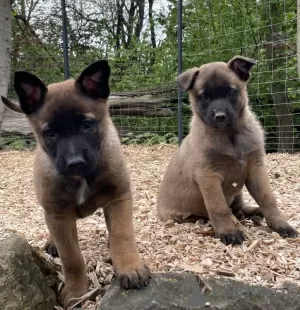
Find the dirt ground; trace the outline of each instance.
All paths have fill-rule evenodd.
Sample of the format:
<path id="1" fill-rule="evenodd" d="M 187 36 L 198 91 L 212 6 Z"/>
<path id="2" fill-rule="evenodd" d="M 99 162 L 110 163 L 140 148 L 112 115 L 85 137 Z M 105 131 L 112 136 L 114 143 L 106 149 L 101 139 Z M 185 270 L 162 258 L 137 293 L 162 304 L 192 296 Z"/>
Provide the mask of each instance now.
<path id="1" fill-rule="evenodd" d="M 178 271 L 188 270 L 206 276 L 211 275 L 226 274 L 249 283 L 281 288 L 285 281 L 291 281 L 300 284 L 300 238 L 292 240 L 282 239 L 275 233 L 271 233 L 266 226 L 254 226 L 251 221 L 244 222 L 246 233 L 249 239 L 241 246 L 225 246 L 218 240 L 213 238 L 209 223 L 183 224 L 179 225 L 171 222 L 164 223 L 156 218 L 156 199 L 160 183 L 167 165 L 176 147 L 172 146 L 161 145 L 149 147 L 124 146 L 124 150 L 131 173 L 134 198 L 134 221 L 139 250 L 143 258 L 153 272 Z M 34 246 L 43 247 L 47 234 L 42 209 L 38 204 L 33 190 L 32 179 L 34 152 L 26 151 L 1 151 L 0 157 L 0 231 L 7 230 L 15 231 L 22 235 Z M 269 176 L 280 208 L 284 213 L 291 225 L 300 231 L 300 154 L 271 154 L 266 157 Z M 81 249 L 87 264 L 87 268 L 91 281 L 91 289 L 100 283 L 106 289 L 112 278 L 112 267 L 106 261 L 109 256 L 107 246 L 107 232 L 103 216 L 100 211 L 94 215 L 78 222 L 78 226 Z M 98 297 L 96 302 L 86 301 L 82 309 L 96 309 L 102 297 Z M 246 192 L 245 198 L 249 205 L 256 205 Z M 59 264 L 59 258 L 55 262 Z"/>

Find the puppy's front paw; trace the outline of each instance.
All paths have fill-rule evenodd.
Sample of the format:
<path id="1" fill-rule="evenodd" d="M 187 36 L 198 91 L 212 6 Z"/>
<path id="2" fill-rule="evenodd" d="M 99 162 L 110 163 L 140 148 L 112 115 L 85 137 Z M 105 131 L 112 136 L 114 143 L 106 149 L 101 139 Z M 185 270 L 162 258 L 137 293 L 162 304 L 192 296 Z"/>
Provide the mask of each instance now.
<path id="1" fill-rule="evenodd" d="M 286 222 L 283 224 L 279 225 L 275 227 L 272 227 L 272 229 L 276 232 L 283 238 L 295 238 L 299 235 L 298 231 L 293 228 Z"/>
<path id="2" fill-rule="evenodd" d="M 265 216 L 266 222 L 269 228 L 274 231 L 278 233 L 282 238 L 295 238 L 297 237 L 299 233 L 287 223 L 287 221 L 281 216 L 275 216 L 272 214 L 266 214 Z"/>
<path id="3" fill-rule="evenodd" d="M 134 266 L 123 267 L 122 270 L 116 270 L 116 274 L 119 280 L 120 285 L 122 288 L 129 289 L 139 289 L 139 288 L 147 286 L 151 277 L 151 273 L 148 267 L 141 262 L 138 265 Z"/>
<path id="4" fill-rule="evenodd" d="M 238 245 L 242 244 L 245 239 L 245 236 L 243 232 L 238 230 L 237 230 L 229 232 L 216 234 L 216 237 L 220 238 L 221 242 L 225 244 L 226 245 L 228 245 L 233 244 L 231 245 L 238 244 Z"/>

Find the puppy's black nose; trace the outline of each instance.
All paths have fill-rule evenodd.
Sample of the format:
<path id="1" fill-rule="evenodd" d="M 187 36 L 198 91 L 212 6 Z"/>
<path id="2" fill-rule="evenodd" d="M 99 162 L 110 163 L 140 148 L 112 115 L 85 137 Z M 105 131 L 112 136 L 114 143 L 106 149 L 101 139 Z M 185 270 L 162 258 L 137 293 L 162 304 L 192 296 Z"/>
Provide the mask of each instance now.
<path id="1" fill-rule="evenodd" d="M 226 119 L 227 117 L 225 113 L 223 112 L 218 112 L 215 114 L 215 118 L 216 122 L 221 123 L 223 123 Z"/>
<path id="2" fill-rule="evenodd" d="M 73 157 L 69 159 L 67 159 L 66 163 L 67 169 L 79 169 L 84 167 L 86 163 L 86 161 L 80 156 L 76 156 L 74 157 Z"/>

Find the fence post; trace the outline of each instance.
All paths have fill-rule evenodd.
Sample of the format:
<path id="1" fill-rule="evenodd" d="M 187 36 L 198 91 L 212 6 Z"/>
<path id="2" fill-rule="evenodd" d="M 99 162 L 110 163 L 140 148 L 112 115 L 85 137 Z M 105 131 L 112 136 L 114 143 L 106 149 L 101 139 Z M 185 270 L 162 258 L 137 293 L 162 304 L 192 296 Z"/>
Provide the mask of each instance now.
<path id="1" fill-rule="evenodd" d="M 182 0 L 178 0 L 177 21 L 177 29 L 178 49 L 178 74 L 182 74 Z M 178 87 L 178 144 L 180 145 L 182 141 L 183 137 L 183 132 L 182 113 L 182 96 L 183 96 L 182 92 Z"/>
<path id="2" fill-rule="evenodd" d="M 297 0 L 297 36 L 296 34 L 297 42 L 297 62 L 298 76 L 299 82 L 300 80 L 300 0 Z"/>
<path id="3" fill-rule="evenodd" d="M 66 7 L 65 0 L 61 0 L 62 12 L 62 33 L 63 47 L 64 65 L 64 76 L 65 80 L 69 79 L 70 77 L 69 65 L 68 50 L 68 45 L 67 26 L 67 22 Z"/>

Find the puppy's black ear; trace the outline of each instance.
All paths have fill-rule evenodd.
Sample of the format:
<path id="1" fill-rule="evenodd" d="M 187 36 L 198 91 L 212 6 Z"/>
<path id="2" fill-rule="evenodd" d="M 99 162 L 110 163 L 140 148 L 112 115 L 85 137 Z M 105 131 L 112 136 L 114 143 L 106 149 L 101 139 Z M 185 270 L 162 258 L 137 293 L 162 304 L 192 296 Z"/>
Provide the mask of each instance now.
<path id="1" fill-rule="evenodd" d="M 242 81 L 247 82 L 251 76 L 250 70 L 256 63 L 257 62 L 253 59 L 245 57 L 239 56 L 235 56 L 228 62 L 228 66 Z"/>
<path id="2" fill-rule="evenodd" d="M 194 83 L 198 76 L 199 72 L 199 68 L 194 67 L 194 68 L 189 69 L 178 76 L 177 75 L 176 81 L 177 85 L 181 90 L 186 92 L 192 88 L 193 88 Z"/>
<path id="3" fill-rule="evenodd" d="M 29 115 L 39 110 L 43 103 L 44 99 L 47 89 L 45 85 L 39 78 L 34 75 L 24 71 L 19 71 L 15 73 L 14 83 L 14 87 L 19 98 L 21 108 L 23 112 L 27 115 Z"/>
<path id="4" fill-rule="evenodd" d="M 108 98 L 110 93 L 109 81 L 110 73 L 110 66 L 106 60 L 99 60 L 101 61 L 94 62 L 83 71 L 76 80 L 75 84 L 78 89 L 87 96 L 95 99 L 102 98 Z"/>

